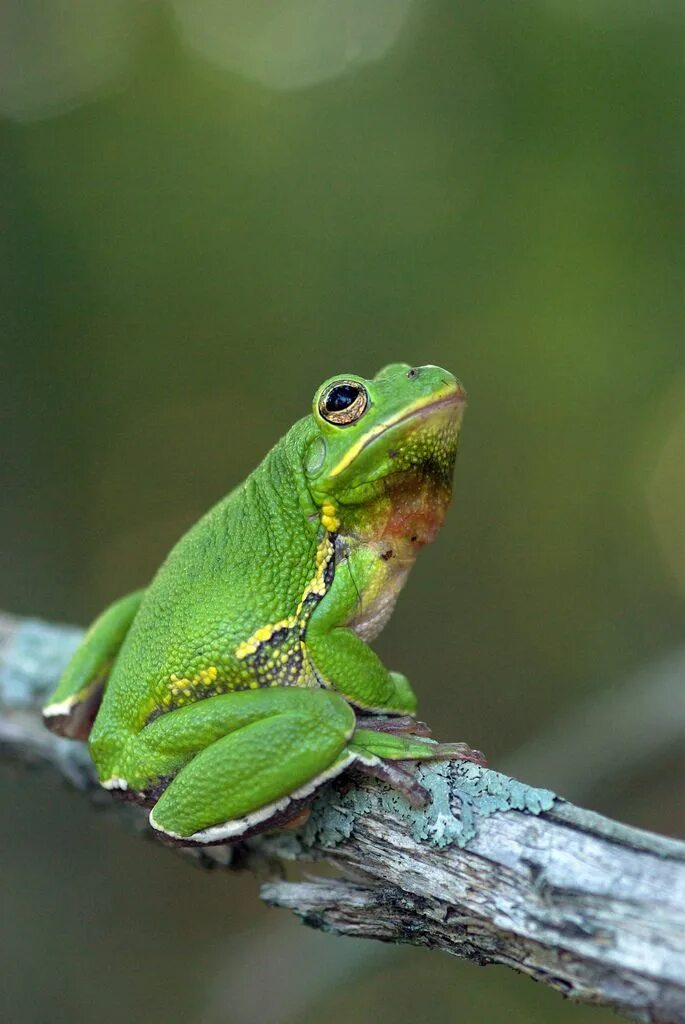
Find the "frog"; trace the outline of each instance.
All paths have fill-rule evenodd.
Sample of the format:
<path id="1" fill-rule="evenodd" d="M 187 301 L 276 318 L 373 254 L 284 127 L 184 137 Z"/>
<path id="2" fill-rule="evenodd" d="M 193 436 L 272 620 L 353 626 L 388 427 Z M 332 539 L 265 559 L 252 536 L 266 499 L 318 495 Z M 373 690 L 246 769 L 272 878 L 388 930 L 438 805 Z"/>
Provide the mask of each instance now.
<path id="1" fill-rule="evenodd" d="M 417 716 L 417 698 L 406 676 L 385 666 L 370 644 L 385 626 L 419 551 L 438 535 L 452 497 L 454 466 L 467 395 L 456 377 L 439 366 L 392 363 L 370 378 L 346 372 L 327 379 L 316 391 L 310 412 L 296 422 L 250 475 L 204 515 L 175 545 L 148 586 L 113 602 L 87 630 L 43 711 L 44 722 L 55 734 L 86 742 L 102 788 L 145 806 L 153 833 L 166 842 L 192 846 L 231 843 L 302 820 L 320 787 L 351 769 L 377 777 L 418 807 L 430 798 L 414 772 L 418 763 L 451 760 L 486 761 L 465 743 L 439 743 Z"/>

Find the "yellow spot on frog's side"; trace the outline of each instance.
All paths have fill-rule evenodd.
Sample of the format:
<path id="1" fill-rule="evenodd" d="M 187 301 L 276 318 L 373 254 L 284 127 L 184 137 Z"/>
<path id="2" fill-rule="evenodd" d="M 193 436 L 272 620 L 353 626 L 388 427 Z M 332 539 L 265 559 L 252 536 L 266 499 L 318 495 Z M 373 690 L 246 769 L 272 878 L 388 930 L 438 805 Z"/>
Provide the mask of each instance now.
<path id="1" fill-rule="evenodd" d="M 247 640 L 242 642 L 236 649 L 235 654 L 236 658 L 241 660 L 250 655 L 255 653 L 261 644 L 270 640 L 274 633 L 282 629 L 287 629 L 292 628 L 297 625 L 298 621 L 296 616 L 290 616 L 275 623 L 266 625 L 258 628 Z"/>
<path id="2" fill-rule="evenodd" d="M 321 522 L 327 532 L 336 532 L 340 525 L 340 522 L 337 516 L 335 505 L 329 502 L 323 505 L 321 511 Z"/>
<path id="3" fill-rule="evenodd" d="M 216 666 L 210 666 L 202 669 L 194 676 L 192 680 L 185 677 L 179 677 L 176 673 L 172 673 L 169 678 L 170 690 L 173 695 L 182 695 L 186 697 L 191 697 L 194 689 L 201 685 L 210 686 L 218 679 L 218 670 Z"/>
<path id="4" fill-rule="evenodd" d="M 316 558 L 316 567 L 314 575 L 306 587 L 299 604 L 296 613 L 297 618 L 299 619 L 308 597 L 312 595 L 323 597 L 326 591 L 325 572 L 334 554 L 334 546 L 327 534 L 317 547 Z"/>

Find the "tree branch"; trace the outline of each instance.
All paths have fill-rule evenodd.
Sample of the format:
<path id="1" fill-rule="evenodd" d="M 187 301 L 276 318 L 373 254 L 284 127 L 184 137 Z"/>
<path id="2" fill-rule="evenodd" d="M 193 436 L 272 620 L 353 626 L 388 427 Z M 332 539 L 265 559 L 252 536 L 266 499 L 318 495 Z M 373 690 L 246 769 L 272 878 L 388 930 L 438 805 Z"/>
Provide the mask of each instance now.
<path id="1" fill-rule="evenodd" d="M 397 794 L 370 780 L 345 778 L 323 791 L 314 802 L 310 819 L 300 831 L 249 841 L 248 858 L 327 859 L 344 871 L 344 878 L 316 878 L 301 882 L 271 881 L 262 887 L 262 897 L 272 905 L 290 908 L 309 925 L 345 934 L 438 948 L 480 963 L 500 963 L 516 968 L 578 1000 L 605 1004 L 641 1020 L 663 1024 L 685 1023 L 685 844 L 616 823 L 500 774 L 471 765 L 440 764 L 417 768 L 422 783 L 433 795 L 427 809 L 414 811 Z M 41 725 L 39 711 L 81 635 L 79 630 L 4 616 L 0 618 L 0 756 L 50 769 L 144 835 L 149 835 L 141 809 L 115 801 L 99 788 L 84 746 L 54 737 Z M 212 866 L 229 863 L 229 850 L 180 851 Z"/>

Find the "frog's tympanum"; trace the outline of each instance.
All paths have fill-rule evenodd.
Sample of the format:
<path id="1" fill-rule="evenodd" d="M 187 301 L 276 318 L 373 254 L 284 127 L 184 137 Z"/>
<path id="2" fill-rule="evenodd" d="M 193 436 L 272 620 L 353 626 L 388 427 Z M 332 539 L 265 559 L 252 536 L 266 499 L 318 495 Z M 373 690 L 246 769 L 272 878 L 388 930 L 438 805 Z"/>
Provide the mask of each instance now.
<path id="1" fill-rule="evenodd" d="M 319 786 L 352 765 L 380 778 L 419 804 L 427 796 L 410 771 L 411 762 L 450 758 L 483 759 L 464 744 L 437 744 L 416 717 L 416 698 L 405 676 L 387 669 L 368 644 L 384 626 L 420 548 L 434 539 L 447 512 L 465 394 L 455 377 L 439 367 L 392 364 L 370 381 L 349 373 L 327 380 L 316 393 L 311 413 L 297 422 L 249 477 L 203 517 L 176 545 L 148 587 L 116 602 L 95 621 L 75 653 L 43 715 L 49 728 L 62 735 L 87 740 L 102 786 L 152 808 L 148 820 L 160 836 L 185 843 L 224 843 L 295 819 Z"/>

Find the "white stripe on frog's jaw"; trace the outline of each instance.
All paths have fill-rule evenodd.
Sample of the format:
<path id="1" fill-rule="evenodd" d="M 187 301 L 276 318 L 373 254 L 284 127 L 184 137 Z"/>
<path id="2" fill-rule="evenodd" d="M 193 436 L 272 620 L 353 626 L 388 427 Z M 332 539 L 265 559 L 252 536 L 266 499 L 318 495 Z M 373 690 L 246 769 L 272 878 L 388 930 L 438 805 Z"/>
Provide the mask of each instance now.
<path id="1" fill-rule="evenodd" d="M 458 384 L 450 385 L 429 396 L 424 396 L 386 420 L 377 424 L 356 441 L 329 473 L 328 478 L 335 477 L 348 467 L 367 446 L 391 428 L 399 424 L 423 413 L 429 413 L 440 408 L 452 405 L 462 404 L 466 403 L 466 395 L 462 387 Z"/>
<path id="2" fill-rule="evenodd" d="M 234 840 L 284 811 L 290 803 L 304 799 L 312 794 L 324 783 L 334 778 L 357 760 L 367 764 L 377 764 L 380 759 L 374 756 L 364 757 L 355 752 L 347 755 L 334 763 L 330 768 L 290 794 L 240 818 L 233 819 L 220 824 L 203 829 L 188 836 L 184 836 L 162 827 L 154 820 L 154 807 L 149 816 L 149 822 L 152 828 L 164 835 L 186 844 L 211 844 Z"/>

